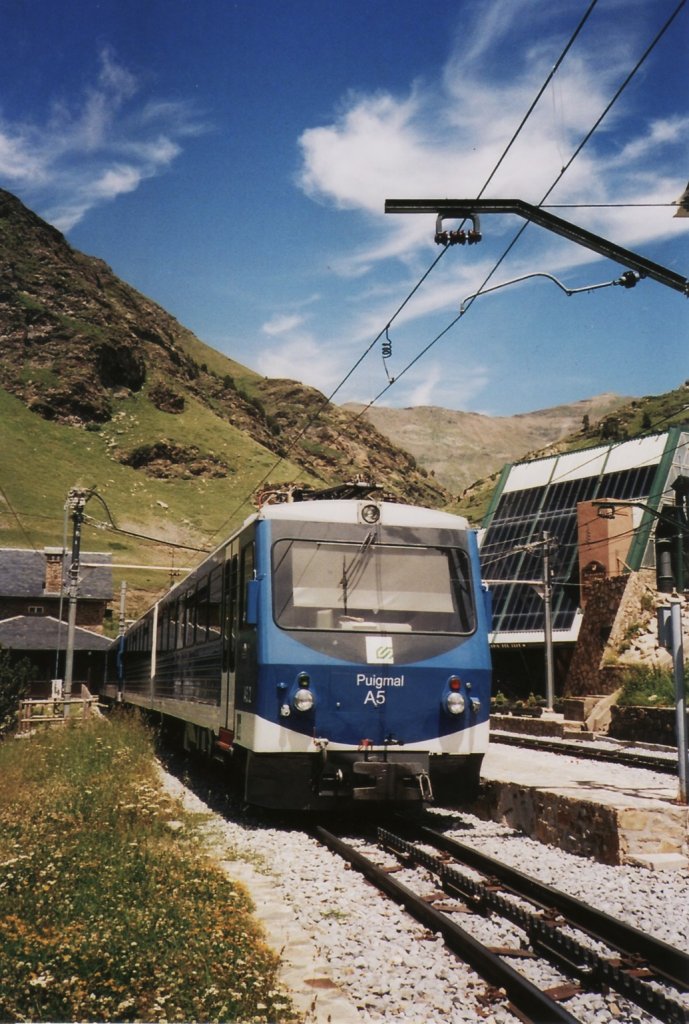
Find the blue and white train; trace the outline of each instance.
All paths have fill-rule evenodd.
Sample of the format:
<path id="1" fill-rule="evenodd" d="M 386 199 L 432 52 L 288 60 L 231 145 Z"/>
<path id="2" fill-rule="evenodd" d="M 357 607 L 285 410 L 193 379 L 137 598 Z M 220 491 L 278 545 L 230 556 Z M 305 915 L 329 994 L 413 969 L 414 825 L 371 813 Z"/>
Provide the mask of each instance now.
<path id="1" fill-rule="evenodd" d="M 475 795 L 488 739 L 490 697 L 489 596 L 481 584 L 476 537 L 463 518 L 442 512 L 372 499 L 357 486 L 313 500 L 270 501 L 127 630 L 120 658 L 119 699 L 158 713 L 182 732 L 186 748 L 227 758 L 246 802 L 269 808 L 328 810 L 368 800 L 388 804 L 422 804 L 434 800 L 461 802 Z"/>

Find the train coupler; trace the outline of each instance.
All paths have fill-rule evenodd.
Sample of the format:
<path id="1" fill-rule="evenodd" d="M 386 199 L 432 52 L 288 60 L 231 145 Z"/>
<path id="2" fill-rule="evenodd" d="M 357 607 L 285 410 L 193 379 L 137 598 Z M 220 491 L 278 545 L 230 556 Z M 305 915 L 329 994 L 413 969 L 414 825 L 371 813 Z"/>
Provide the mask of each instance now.
<path id="1" fill-rule="evenodd" d="M 366 776 L 369 784 L 353 787 L 353 800 L 360 800 L 382 802 L 406 802 L 429 801 L 433 799 L 430 778 L 424 768 L 420 770 L 418 764 L 393 761 L 376 761 L 368 760 L 354 763 L 352 767 L 355 775 Z"/>

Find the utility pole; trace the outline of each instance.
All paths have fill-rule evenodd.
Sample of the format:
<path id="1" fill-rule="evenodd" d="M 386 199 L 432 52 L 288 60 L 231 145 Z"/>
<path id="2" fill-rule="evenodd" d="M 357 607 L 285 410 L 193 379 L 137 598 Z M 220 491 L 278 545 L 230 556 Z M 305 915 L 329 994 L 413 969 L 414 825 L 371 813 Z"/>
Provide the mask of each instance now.
<path id="1" fill-rule="evenodd" d="M 682 625 L 682 606 L 680 597 L 675 593 L 670 599 L 670 617 L 672 633 L 671 642 L 671 652 L 673 660 L 673 675 L 675 687 L 676 705 L 676 721 L 678 754 L 679 802 L 686 805 L 688 797 L 687 788 L 687 748 L 686 695 L 684 673 L 683 638 Z"/>
<path id="2" fill-rule="evenodd" d="M 64 716 L 69 718 L 69 703 L 72 692 L 74 648 L 76 621 L 77 601 L 79 581 L 81 534 L 85 505 L 89 495 L 88 491 L 74 488 L 69 491 L 66 507 L 71 510 L 73 529 L 71 560 L 69 572 L 68 595 L 69 600 L 68 611 L 68 630 L 65 668 L 64 691 Z"/>
<path id="3" fill-rule="evenodd" d="M 125 615 L 126 607 L 126 600 L 127 584 L 125 579 L 121 583 L 120 598 L 119 621 L 117 655 L 116 663 L 117 669 L 117 681 L 118 691 L 117 698 L 118 702 L 122 702 L 124 683 L 124 652 L 126 625 L 126 619 Z"/>
<path id="4" fill-rule="evenodd" d="M 543 565 L 544 615 L 545 653 L 546 677 L 546 692 L 547 710 L 552 712 L 554 708 L 554 677 L 553 654 L 552 621 L 552 582 L 551 577 L 550 554 L 555 543 L 548 532 L 544 531 L 542 537 Z"/>
<path id="5" fill-rule="evenodd" d="M 552 579 L 551 554 L 558 545 L 557 540 L 551 536 L 548 531 L 543 531 L 541 540 L 528 543 L 514 548 L 513 552 L 524 552 L 533 554 L 540 549 L 542 553 L 542 581 L 532 580 L 520 580 L 512 582 L 530 583 L 535 589 L 544 602 L 545 681 L 547 711 L 553 711 L 554 705 L 554 673 L 552 613 Z M 497 580 L 488 582 L 500 583 L 505 581 Z"/>
<path id="6" fill-rule="evenodd" d="M 679 784 L 678 803 L 686 805 L 688 801 L 689 753 L 687 743 L 687 712 L 682 621 L 682 600 L 675 590 L 670 597 L 668 604 L 660 605 L 657 610 L 659 643 L 669 651 L 672 657 L 676 707 L 676 725 L 678 756 L 678 776 Z"/>

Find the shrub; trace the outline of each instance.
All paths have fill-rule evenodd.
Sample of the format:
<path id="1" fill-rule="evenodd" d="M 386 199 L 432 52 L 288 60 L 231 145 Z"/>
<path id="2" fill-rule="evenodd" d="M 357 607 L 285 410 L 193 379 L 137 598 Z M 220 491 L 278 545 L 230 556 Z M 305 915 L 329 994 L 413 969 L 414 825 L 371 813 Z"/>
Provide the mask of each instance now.
<path id="1" fill-rule="evenodd" d="M 666 670 L 648 666 L 638 665 L 626 669 L 622 676 L 622 690 L 617 703 L 621 706 L 671 706 L 675 705 L 674 684 L 672 674 Z"/>
<path id="2" fill-rule="evenodd" d="M 28 693 L 30 677 L 32 673 L 32 664 L 25 658 L 18 662 L 12 663 L 9 651 L 0 647 L 0 735 L 10 730 L 15 726 L 20 702 Z"/>

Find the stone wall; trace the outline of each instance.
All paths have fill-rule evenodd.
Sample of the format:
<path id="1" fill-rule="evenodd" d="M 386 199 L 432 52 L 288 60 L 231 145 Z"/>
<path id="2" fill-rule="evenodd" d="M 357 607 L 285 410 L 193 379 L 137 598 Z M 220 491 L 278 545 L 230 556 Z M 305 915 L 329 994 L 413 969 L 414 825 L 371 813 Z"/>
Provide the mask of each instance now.
<path id="1" fill-rule="evenodd" d="M 611 719 L 608 735 L 616 739 L 635 742 L 642 742 L 672 746 L 677 744 L 676 721 L 676 708 L 664 708 L 620 706 L 612 706 L 611 711 Z M 688 736 L 689 734 L 689 715 L 688 717 Z"/>
<path id="2" fill-rule="evenodd" d="M 471 808 L 481 817 L 503 822 L 533 838 L 568 852 L 613 865 L 633 862 L 639 857 L 661 854 L 686 855 L 688 812 L 685 806 L 655 806 L 648 800 L 642 806 L 627 807 L 575 799 L 560 793 L 491 780 L 482 782 L 480 801 Z"/>
<path id="3" fill-rule="evenodd" d="M 584 614 L 577 643 L 563 691 L 563 696 L 583 696 L 589 694 L 611 694 L 620 686 L 625 667 L 643 665 L 672 671 L 672 657 L 658 642 L 656 605 L 666 603 L 668 595 L 657 593 L 654 588 L 655 580 L 652 572 L 643 570 L 622 576 L 599 580 L 592 587 Z M 682 613 L 684 652 L 689 654 L 689 604 L 682 600 Z"/>
<path id="4" fill-rule="evenodd" d="M 565 696 L 583 696 L 589 694 L 606 694 L 614 691 L 616 687 L 600 676 L 600 668 L 606 646 L 615 626 L 620 605 L 630 580 L 629 575 L 598 580 L 591 584 L 576 646 L 570 665 L 563 692 Z"/>

